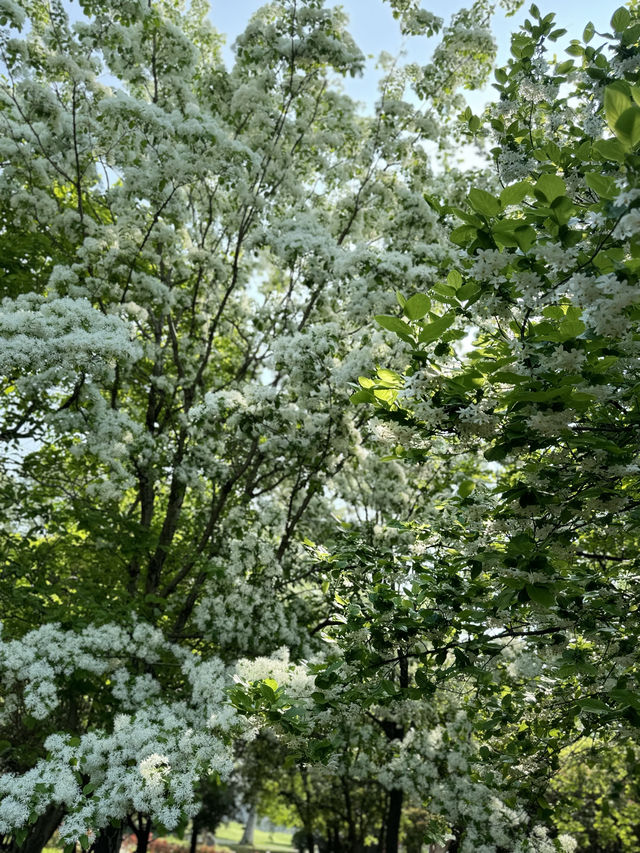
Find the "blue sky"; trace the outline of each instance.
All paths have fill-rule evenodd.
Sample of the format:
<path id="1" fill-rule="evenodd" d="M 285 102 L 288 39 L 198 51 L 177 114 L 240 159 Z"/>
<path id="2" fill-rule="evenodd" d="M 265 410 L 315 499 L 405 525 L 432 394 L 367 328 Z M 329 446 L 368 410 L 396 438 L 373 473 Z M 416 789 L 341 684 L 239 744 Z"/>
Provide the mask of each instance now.
<path id="1" fill-rule="evenodd" d="M 395 55 L 404 47 L 410 60 L 426 62 L 430 53 L 430 40 L 418 38 L 403 39 L 387 5 L 380 0 L 343 0 L 340 4 L 349 15 L 351 32 L 364 54 L 376 56 L 383 50 Z M 538 0 L 537 4 L 543 14 L 554 11 L 559 25 L 568 30 L 567 38 L 581 36 L 585 25 L 590 19 L 601 32 L 607 30 L 611 15 L 621 3 L 608 0 L 558 0 L 554 3 Z M 263 0 L 211 0 L 213 21 L 215 28 L 227 36 L 226 57 L 231 58 L 230 48 L 235 38 L 243 29 L 251 14 L 263 4 Z M 526 10 L 530 4 L 528 0 L 516 16 L 507 19 L 499 10 L 494 19 L 494 30 L 499 46 L 498 62 L 504 62 L 508 55 L 510 34 L 527 15 Z M 378 76 L 372 58 L 368 63 L 367 72 L 362 79 L 345 80 L 345 90 L 353 97 L 371 105 L 377 96 L 376 82 Z M 463 0 L 459 4 L 444 0 L 425 0 L 423 6 L 446 20 L 453 10 L 464 4 Z M 491 96 L 488 92 L 484 98 L 473 98 L 475 107 Z M 335 5 L 329 0 L 328 5 Z"/>

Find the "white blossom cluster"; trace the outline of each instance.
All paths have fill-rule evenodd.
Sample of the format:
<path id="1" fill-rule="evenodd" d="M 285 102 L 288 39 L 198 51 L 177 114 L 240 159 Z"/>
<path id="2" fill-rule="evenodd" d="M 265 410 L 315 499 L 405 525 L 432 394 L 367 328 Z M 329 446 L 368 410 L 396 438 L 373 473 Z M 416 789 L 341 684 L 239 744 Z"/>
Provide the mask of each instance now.
<path id="1" fill-rule="evenodd" d="M 0 776 L 0 831 L 5 833 L 25 825 L 32 813 L 39 814 L 51 804 L 64 805 L 67 815 L 59 831 L 66 842 L 75 842 L 81 835 L 94 834 L 111 819 L 123 819 L 132 809 L 147 813 L 169 828 L 176 826 L 182 815 L 198 809 L 194 788 L 203 772 L 230 773 L 233 763 L 227 735 L 237 723 L 225 691 L 231 682 L 230 673 L 219 659 L 202 660 L 181 647 L 169 644 L 158 629 L 140 622 L 127 630 L 111 623 L 77 632 L 65 631 L 50 623 L 17 639 L 0 641 L 0 672 L 4 689 L 0 723 L 10 727 L 12 716 L 28 712 L 35 720 L 54 719 L 61 700 L 58 690 L 68 677 L 78 672 L 94 677 L 96 690 L 100 682 L 110 689 L 121 710 L 107 729 L 96 728 L 78 735 L 51 734 L 44 742 L 48 755 L 22 776 L 9 773 Z M 178 665 L 187 681 L 183 696 L 167 700 L 162 682 L 165 671 Z M 145 673 L 135 674 L 142 663 L 149 669 Z"/>

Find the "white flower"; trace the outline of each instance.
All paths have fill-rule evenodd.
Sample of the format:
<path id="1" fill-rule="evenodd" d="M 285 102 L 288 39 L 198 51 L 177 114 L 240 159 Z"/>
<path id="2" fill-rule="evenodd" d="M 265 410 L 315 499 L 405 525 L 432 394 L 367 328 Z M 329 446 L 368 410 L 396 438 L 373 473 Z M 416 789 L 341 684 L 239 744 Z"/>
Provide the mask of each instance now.
<path id="1" fill-rule="evenodd" d="M 141 761 L 139 765 L 139 771 L 141 775 L 151 787 L 159 787 L 163 786 L 166 778 L 170 771 L 170 765 L 167 756 L 153 753 Z"/>

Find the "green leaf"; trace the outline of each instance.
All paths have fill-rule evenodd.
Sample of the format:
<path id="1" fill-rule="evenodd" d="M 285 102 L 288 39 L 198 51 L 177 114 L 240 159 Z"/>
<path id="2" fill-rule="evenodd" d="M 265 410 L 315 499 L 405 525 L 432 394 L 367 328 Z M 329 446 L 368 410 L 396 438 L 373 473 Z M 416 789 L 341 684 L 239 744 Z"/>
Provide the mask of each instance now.
<path id="1" fill-rule="evenodd" d="M 389 315 L 376 315 L 374 318 L 381 327 L 400 335 L 412 336 L 412 329 L 408 324 L 399 318 Z"/>
<path id="2" fill-rule="evenodd" d="M 617 195 L 617 191 L 614 179 L 606 175 L 595 172 L 587 172 L 585 175 L 585 183 L 601 197 L 609 199 L 613 198 Z"/>
<path id="3" fill-rule="evenodd" d="M 457 245 L 464 246 L 476 239 L 478 232 L 474 226 L 468 225 L 462 225 L 453 230 L 450 235 L 450 240 Z"/>
<path id="4" fill-rule="evenodd" d="M 514 205 L 520 204 L 520 203 L 531 191 L 531 185 L 525 181 L 520 181 L 504 188 L 499 195 L 503 206 Z"/>
<path id="5" fill-rule="evenodd" d="M 391 387 L 401 387 L 404 383 L 403 377 L 395 371 L 385 368 L 377 368 L 377 376 L 381 382 L 386 384 Z"/>
<path id="6" fill-rule="evenodd" d="M 374 402 L 374 396 L 370 391 L 362 389 L 355 392 L 348 398 L 352 404 L 369 404 Z"/>
<path id="7" fill-rule="evenodd" d="M 555 71 L 557 75 L 563 75 L 572 70 L 574 66 L 574 60 L 566 60 L 566 61 L 556 66 Z"/>
<path id="8" fill-rule="evenodd" d="M 455 291 L 462 285 L 463 281 L 462 274 L 457 270 L 453 269 L 448 272 L 447 278 L 447 282 Z"/>
<path id="9" fill-rule="evenodd" d="M 627 689 L 616 688 L 610 691 L 611 697 L 621 704 L 632 707 L 640 711 L 640 695 Z"/>
<path id="10" fill-rule="evenodd" d="M 456 318 L 455 312 L 451 311 L 436 320 L 424 326 L 419 336 L 420 343 L 430 343 L 438 338 L 452 325 Z"/>
<path id="11" fill-rule="evenodd" d="M 577 337 L 585 331 L 586 327 L 583 321 L 579 319 L 568 319 L 561 322 L 558 327 L 558 335 L 556 339 L 562 342 Z"/>
<path id="12" fill-rule="evenodd" d="M 90 844 L 88 836 L 84 833 L 79 839 L 82 850 L 88 850 Z"/>
<path id="13" fill-rule="evenodd" d="M 640 38 L 640 24 L 636 24 L 629 27 L 624 30 L 621 35 L 621 42 L 625 47 L 629 47 L 635 44 Z"/>
<path id="14" fill-rule="evenodd" d="M 605 88 L 604 97 L 604 106 L 607 123 L 611 129 L 613 129 L 619 117 L 630 107 L 632 102 L 628 87 L 624 85 L 621 81 L 616 81 Z"/>
<path id="15" fill-rule="evenodd" d="M 547 202 L 551 202 L 557 197 L 566 195 L 566 186 L 562 178 L 554 174 L 543 174 L 538 180 L 535 186 L 535 190 L 546 198 Z"/>
<path id="16" fill-rule="evenodd" d="M 549 587 L 538 584 L 526 584 L 526 590 L 529 598 L 536 603 L 547 608 L 553 606 L 555 602 L 555 596 Z"/>
<path id="17" fill-rule="evenodd" d="M 589 697 L 589 698 L 580 699 L 578 702 L 580 709 L 586 713 L 600 714 L 607 713 L 611 710 L 605 703 L 598 699 Z"/>
<path id="18" fill-rule="evenodd" d="M 471 480 L 465 480 L 459 484 L 458 489 L 458 493 L 460 497 L 464 499 L 470 495 L 474 491 L 475 487 L 475 482 Z"/>
<path id="19" fill-rule="evenodd" d="M 526 252 L 529 250 L 536 240 L 537 236 L 535 229 L 528 225 L 517 228 L 514 232 L 514 236 L 522 252 Z"/>
<path id="20" fill-rule="evenodd" d="M 585 43 L 588 43 L 592 39 L 595 32 L 595 28 L 593 22 L 588 22 L 584 29 L 582 38 Z"/>
<path id="21" fill-rule="evenodd" d="M 582 56 L 585 50 L 584 46 L 580 44 L 577 40 L 572 40 L 572 41 L 565 51 L 572 56 Z"/>
<path id="22" fill-rule="evenodd" d="M 500 462 L 504 460 L 511 448 L 508 444 L 496 444 L 488 449 L 484 454 L 484 458 L 488 461 L 496 461 Z"/>
<path id="23" fill-rule="evenodd" d="M 633 104 L 621 114 L 617 120 L 613 129 L 617 137 L 625 144 L 634 149 L 640 141 L 640 108 Z"/>
<path id="24" fill-rule="evenodd" d="M 392 403 L 396 399 L 397 395 L 397 391 L 393 389 L 387 389 L 381 388 L 379 389 L 375 389 L 373 392 L 374 397 L 386 403 Z"/>
<path id="25" fill-rule="evenodd" d="M 469 193 L 469 201 L 474 210 L 486 217 L 490 218 L 494 217 L 500 212 L 501 208 L 500 200 L 488 192 L 476 188 L 472 188 Z"/>
<path id="26" fill-rule="evenodd" d="M 475 281 L 469 281 L 457 290 L 456 296 L 459 300 L 464 301 L 471 299 L 482 291 L 480 287 Z"/>
<path id="27" fill-rule="evenodd" d="M 404 314 L 411 320 L 416 320 L 420 319 L 426 315 L 430 309 L 431 305 L 431 300 L 425 294 L 415 293 L 407 301 L 404 307 Z"/>
<path id="28" fill-rule="evenodd" d="M 631 22 L 631 16 L 627 8 L 621 5 L 613 14 L 610 21 L 612 29 L 616 32 L 622 32 Z"/>
<path id="29" fill-rule="evenodd" d="M 593 148 L 603 159 L 617 162 L 621 164 L 625 162 L 625 157 L 626 153 L 624 148 L 618 139 L 602 139 L 593 144 Z"/>
<path id="30" fill-rule="evenodd" d="M 480 128 L 481 124 L 481 120 L 477 115 L 472 115 L 468 122 L 469 129 L 474 133 Z"/>

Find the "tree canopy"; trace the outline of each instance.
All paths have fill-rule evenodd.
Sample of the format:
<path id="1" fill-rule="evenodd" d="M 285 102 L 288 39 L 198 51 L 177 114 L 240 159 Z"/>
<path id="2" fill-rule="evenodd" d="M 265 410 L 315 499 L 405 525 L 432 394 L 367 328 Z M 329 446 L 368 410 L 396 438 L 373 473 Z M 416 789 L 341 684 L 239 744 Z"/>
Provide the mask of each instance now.
<path id="1" fill-rule="evenodd" d="M 303 844 L 357 853 L 373 840 L 387 853 L 417 844 L 414 834 L 462 853 L 569 852 L 590 834 L 568 816 L 572 771 L 588 738 L 617 752 L 604 774 L 614 785 L 640 724 L 638 585 L 640 262 L 640 13 L 633 3 L 614 12 L 608 34 L 590 25 L 557 57 L 562 24 L 535 6 L 512 42 L 509 64 L 495 70 L 497 101 L 475 116 L 460 93 L 486 81 L 495 56 L 490 2 L 477 0 L 446 23 L 410 0 L 390 2 L 403 32 L 438 39 L 427 64 L 384 61 L 379 100 L 369 115 L 342 92 L 339 78 L 360 73 L 365 59 L 348 32 L 346 15 L 318 0 L 283 0 L 262 6 L 236 41 L 234 67 L 227 68 L 204 0 L 84 0 L 73 19 L 63 0 L 1 2 L 0 183 L 1 564 L 0 834 L 11 853 L 40 851 L 55 828 L 68 846 L 117 851 L 125 822 L 136 816 L 141 853 L 151 830 L 183 830 L 233 774 L 248 800 L 297 820 Z M 449 156 L 462 143 L 487 151 L 487 168 L 457 170 Z M 635 812 L 628 791 L 617 808 L 628 844 Z M 600 817 L 598 838 L 617 837 Z"/>

